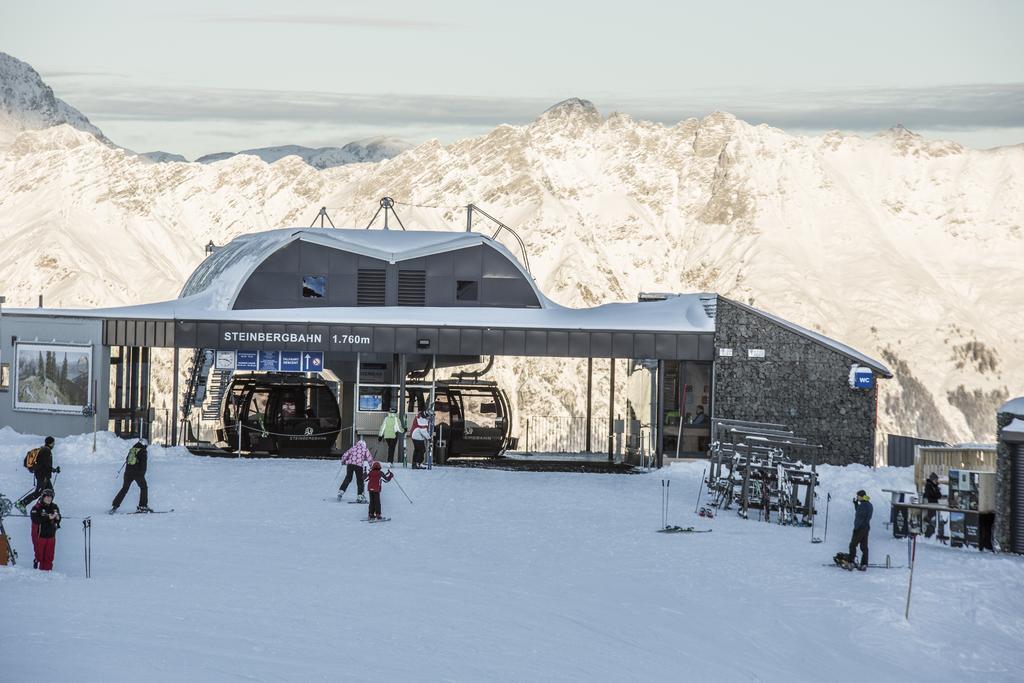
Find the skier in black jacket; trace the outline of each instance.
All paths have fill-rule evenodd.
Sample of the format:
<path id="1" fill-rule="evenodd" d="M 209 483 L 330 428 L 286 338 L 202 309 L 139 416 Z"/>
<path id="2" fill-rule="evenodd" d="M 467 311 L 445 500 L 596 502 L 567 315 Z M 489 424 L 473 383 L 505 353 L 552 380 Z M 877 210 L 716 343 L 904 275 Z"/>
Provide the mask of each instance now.
<path id="1" fill-rule="evenodd" d="M 53 473 L 60 473 L 60 468 L 54 468 L 52 450 L 55 440 L 53 436 L 47 436 L 44 441 L 44 445 L 38 449 L 38 453 L 32 471 L 35 481 L 35 488 L 14 504 L 23 514 L 27 514 L 27 505 L 39 498 L 44 490 L 53 488 L 51 477 Z"/>
<path id="2" fill-rule="evenodd" d="M 930 504 L 938 504 L 942 496 L 937 473 L 932 472 L 929 476 L 925 484 L 923 498 Z M 937 515 L 934 510 L 927 510 L 925 516 L 925 536 L 929 538 L 934 534 Z M 940 524 L 940 537 L 944 535 L 941 523 Z"/>
<path id="3" fill-rule="evenodd" d="M 132 483 L 136 483 L 140 490 L 137 512 L 153 512 L 148 506 L 148 488 L 145 476 L 148 456 L 147 451 L 148 441 L 141 437 L 130 449 L 126 457 L 122 487 L 113 500 L 109 514 L 114 514 L 122 503 Z"/>
<path id="4" fill-rule="evenodd" d="M 870 522 L 873 512 L 873 506 L 870 502 L 870 498 L 864 490 L 859 490 L 854 500 L 855 510 L 855 518 L 853 532 L 849 548 L 848 558 L 850 563 L 856 565 L 856 550 L 859 545 L 862 556 L 861 563 L 857 568 L 864 572 L 868 566 L 868 537 L 870 529 Z"/>

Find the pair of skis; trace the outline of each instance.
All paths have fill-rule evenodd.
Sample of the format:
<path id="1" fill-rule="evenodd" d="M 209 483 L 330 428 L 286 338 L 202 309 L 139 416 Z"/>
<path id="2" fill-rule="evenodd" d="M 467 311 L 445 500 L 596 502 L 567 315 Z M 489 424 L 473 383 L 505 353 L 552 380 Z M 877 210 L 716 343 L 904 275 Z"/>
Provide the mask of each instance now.
<path id="1" fill-rule="evenodd" d="M 693 527 L 684 527 L 677 525 L 671 525 L 668 523 L 671 479 L 662 479 L 662 505 L 661 510 L 662 514 L 661 521 L 661 527 L 657 531 L 660 533 L 708 533 L 712 531 L 711 529 L 703 530 L 698 530 Z"/>

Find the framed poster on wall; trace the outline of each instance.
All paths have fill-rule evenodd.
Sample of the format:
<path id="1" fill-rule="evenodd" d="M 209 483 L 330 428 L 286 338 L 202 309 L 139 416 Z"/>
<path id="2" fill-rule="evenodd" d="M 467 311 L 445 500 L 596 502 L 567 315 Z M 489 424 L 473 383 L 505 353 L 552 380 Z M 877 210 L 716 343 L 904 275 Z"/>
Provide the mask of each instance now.
<path id="1" fill-rule="evenodd" d="M 18 343 L 15 348 L 14 397 L 14 409 L 19 410 L 29 410 L 59 413 L 81 413 L 91 400 L 92 346 L 33 343 Z"/>

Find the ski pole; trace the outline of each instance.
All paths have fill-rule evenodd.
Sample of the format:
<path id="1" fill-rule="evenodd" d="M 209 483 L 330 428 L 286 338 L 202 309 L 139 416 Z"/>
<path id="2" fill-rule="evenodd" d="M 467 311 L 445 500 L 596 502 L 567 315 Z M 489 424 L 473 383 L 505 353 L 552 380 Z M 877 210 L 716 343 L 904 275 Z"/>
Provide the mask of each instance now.
<path id="1" fill-rule="evenodd" d="M 412 505 L 413 502 L 404 489 L 398 481 L 396 477 L 392 474 L 393 479 L 403 494 Z"/>
<path id="2" fill-rule="evenodd" d="M 826 511 L 825 524 L 823 537 L 823 541 L 827 541 L 827 531 L 828 527 L 829 511 L 831 496 L 831 492 L 827 493 Z"/>
<path id="3" fill-rule="evenodd" d="M 662 495 L 661 502 L 661 526 L 663 529 L 667 525 L 666 518 L 666 483 L 665 479 L 661 479 L 661 491 Z"/>
<path id="4" fill-rule="evenodd" d="M 916 534 L 912 534 L 913 539 L 910 560 L 910 573 L 908 587 L 907 601 L 905 613 L 905 619 L 909 622 L 909 613 L 911 597 L 914 569 L 916 557 Z"/>
<path id="5" fill-rule="evenodd" d="M 665 517 L 665 525 L 667 529 L 669 517 L 669 507 L 670 489 L 671 479 L 666 480 L 666 494 Z"/>
<path id="6" fill-rule="evenodd" d="M 695 507 L 695 515 L 698 511 L 700 506 L 701 496 L 703 488 L 704 482 L 704 478 L 707 472 L 707 468 L 706 466 L 702 475 L 699 487 L 697 499 L 697 503 Z"/>

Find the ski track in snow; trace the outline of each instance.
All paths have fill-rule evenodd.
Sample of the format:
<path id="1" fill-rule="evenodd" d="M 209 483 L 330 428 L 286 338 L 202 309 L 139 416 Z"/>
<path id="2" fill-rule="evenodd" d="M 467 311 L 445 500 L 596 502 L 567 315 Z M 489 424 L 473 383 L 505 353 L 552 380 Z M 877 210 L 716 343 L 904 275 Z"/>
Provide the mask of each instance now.
<path id="1" fill-rule="evenodd" d="M 910 623 L 903 620 L 908 573 L 901 569 L 849 573 L 821 565 L 847 543 L 852 523 L 851 493 L 863 486 L 877 503 L 871 538 L 872 561 L 906 565 L 906 542 L 894 540 L 883 526 L 889 507 L 883 488 L 911 486 L 911 469 L 823 466 L 821 494 L 833 491 L 827 543 L 810 544 L 811 530 L 742 520 L 730 511 L 708 521 L 693 514 L 702 462 L 641 475 L 593 475 L 446 469 L 395 472 L 415 504 L 409 504 L 394 484 L 384 484 L 383 509 L 395 521 L 385 525 L 359 524 L 364 508 L 326 503 L 337 462 L 281 460 L 242 461 L 193 457 L 181 450 L 152 447 L 148 474 L 152 506 L 177 512 L 153 517 L 104 514 L 121 481 L 114 475 L 129 444 L 102 433 L 97 454 L 91 454 L 91 435 L 57 440 L 57 501 L 66 515 L 93 515 L 93 579 L 84 580 L 81 523 L 68 519 L 58 536 L 55 572 L 33 572 L 27 519 L 4 520 L 20 558 L 18 568 L 0 567 L 0 651 L 5 681 L 38 676 L 41 647 L 50 680 L 109 681 L 143 673 L 146 681 L 399 680 L 463 681 L 782 680 L 915 680 L 946 681 L 1016 681 L 1024 679 L 1024 593 L 1024 559 L 919 543 Z M 20 459 L 40 439 L 0 429 L 0 491 L 13 498 L 31 485 Z M 710 535 L 659 535 L 660 479 L 673 479 L 669 523 L 715 529 Z M 122 509 L 138 501 L 134 487 Z"/>

